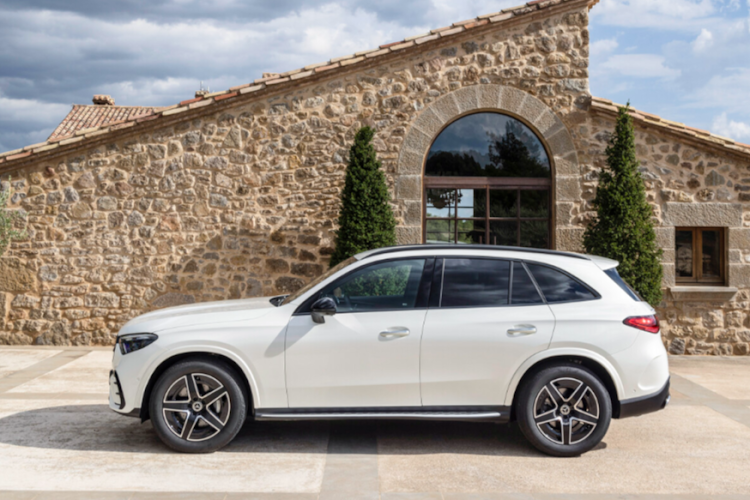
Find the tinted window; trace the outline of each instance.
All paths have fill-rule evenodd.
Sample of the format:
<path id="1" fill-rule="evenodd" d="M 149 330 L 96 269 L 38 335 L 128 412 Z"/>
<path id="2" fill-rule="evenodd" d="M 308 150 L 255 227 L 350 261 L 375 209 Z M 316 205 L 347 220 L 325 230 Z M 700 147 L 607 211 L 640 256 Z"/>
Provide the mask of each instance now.
<path id="1" fill-rule="evenodd" d="M 441 303 L 441 307 L 478 307 L 499 306 L 508 305 L 510 264 L 508 261 L 484 259 L 446 259 L 445 263 Z"/>
<path id="2" fill-rule="evenodd" d="M 538 304 L 542 304 L 543 300 L 539 294 L 537 289 L 527 272 L 521 263 L 516 262 L 513 269 L 512 292 L 511 304 L 515 305 Z"/>
<path id="3" fill-rule="evenodd" d="M 633 300 L 638 301 L 642 301 L 641 297 L 622 279 L 616 269 L 617 268 L 612 268 L 605 271 L 605 275 L 606 274 L 626 292 Z"/>
<path id="4" fill-rule="evenodd" d="M 383 262 L 362 268 L 326 287 L 321 293 L 320 297 L 333 297 L 337 304 L 337 311 L 341 313 L 381 310 L 409 309 L 415 307 L 425 261 L 420 259 Z"/>
<path id="5" fill-rule="evenodd" d="M 527 265 L 548 303 L 552 303 L 591 300 L 596 298 L 594 294 L 583 285 L 569 276 L 561 272 L 545 266 L 529 264 Z"/>

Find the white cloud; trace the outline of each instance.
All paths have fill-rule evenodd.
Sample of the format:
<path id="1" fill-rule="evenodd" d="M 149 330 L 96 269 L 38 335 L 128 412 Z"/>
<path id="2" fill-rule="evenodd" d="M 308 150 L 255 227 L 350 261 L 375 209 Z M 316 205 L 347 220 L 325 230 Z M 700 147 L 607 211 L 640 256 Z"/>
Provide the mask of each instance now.
<path id="1" fill-rule="evenodd" d="M 750 86 L 750 68 L 734 68 L 724 74 L 714 76 L 702 87 L 687 95 L 687 107 L 696 108 L 723 108 L 750 115 L 750 95 L 747 91 Z"/>
<path id="2" fill-rule="evenodd" d="M 605 39 L 593 41 L 590 45 L 590 55 L 593 57 L 606 55 L 612 52 L 618 48 L 619 44 L 615 38 Z"/>
<path id="3" fill-rule="evenodd" d="M 721 3 L 710 0 L 602 0 L 600 4 L 592 10 L 592 17 L 608 25 L 631 27 L 650 27 L 671 30 L 690 30 L 695 29 L 695 23 L 717 12 L 716 4 Z"/>
<path id="4" fill-rule="evenodd" d="M 680 75 L 680 71 L 669 67 L 665 65 L 665 57 L 654 54 L 620 54 L 611 56 L 607 61 L 600 65 L 602 69 L 612 73 L 617 73 L 626 77 L 645 78 L 674 79 Z"/>
<path id="5" fill-rule="evenodd" d="M 692 42 L 693 52 L 699 54 L 705 52 L 713 46 L 714 38 L 712 32 L 704 28 L 703 28 L 697 38 Z"/>
<path id="6" fill-rule="evenodd" d="M 750 139 L 750 124 L 729 119 L 726 112 L 724 112 L 715 118 L 712 127 L 712 132 L 738 141 L 746 141 Z"/>

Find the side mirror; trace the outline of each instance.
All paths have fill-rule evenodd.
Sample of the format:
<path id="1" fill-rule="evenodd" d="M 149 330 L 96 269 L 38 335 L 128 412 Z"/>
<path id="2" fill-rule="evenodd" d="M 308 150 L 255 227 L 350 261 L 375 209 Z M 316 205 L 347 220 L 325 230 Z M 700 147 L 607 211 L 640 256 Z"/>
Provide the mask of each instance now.
<path id="1" fill-rule="evenodd" d="M 311 308 L 312 314 L 312 320 L 316 323 L 321 324 L 325 323 L 325 316 L 331 316 L 337 313 L 336 302 L 331 297 L 323 297 L 314 302 Z"/>

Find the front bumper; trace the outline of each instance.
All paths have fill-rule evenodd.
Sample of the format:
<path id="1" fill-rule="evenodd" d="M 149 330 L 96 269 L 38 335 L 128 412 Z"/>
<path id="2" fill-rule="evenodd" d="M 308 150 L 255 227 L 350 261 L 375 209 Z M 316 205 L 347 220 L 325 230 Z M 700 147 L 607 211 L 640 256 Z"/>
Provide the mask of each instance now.
<path id="1" fill-rule="evenodd" d="M 670 381 L 669 378 L 662 389 L 656 393 L 641 397 L 620 401 L 620 409 L 618 418 L 625 418 L 638 416 L 649 413 L 655 412 L 664 409 L 670 401 Z"/>

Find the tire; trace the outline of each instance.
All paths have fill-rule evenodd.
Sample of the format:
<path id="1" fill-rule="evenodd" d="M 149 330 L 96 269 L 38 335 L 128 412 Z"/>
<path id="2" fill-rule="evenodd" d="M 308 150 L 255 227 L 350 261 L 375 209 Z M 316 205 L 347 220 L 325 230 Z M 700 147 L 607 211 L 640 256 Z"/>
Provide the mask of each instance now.
<path id="1" fill-rule="evenodd" d="M 230 367 L 224 363 L 197 358 L 182 361 L 167 369 L 158 379 L 151 394 L 149 405 L 150 416 L 157 435 L 167 446 L 179 452 L 190 453 L 208 453 L 216 451 L 227 445 L 237 435 L 246 418 L 248 398 L 242 386 L 240 376 Z"/>
<path id="2" fill-rule="evenodd" d="M 516 408 L 519 426 L 527 439 L 539 450 L 549 455 L 560 457 L 578 456 L 594 448 L 604 437 L 609 427 L 612 415 L 612 405 L 610 396 L 604 385 L 594 373 L 580 365 L 567 363 L 544 368 L 524 382 L 520 390 Z"/>

